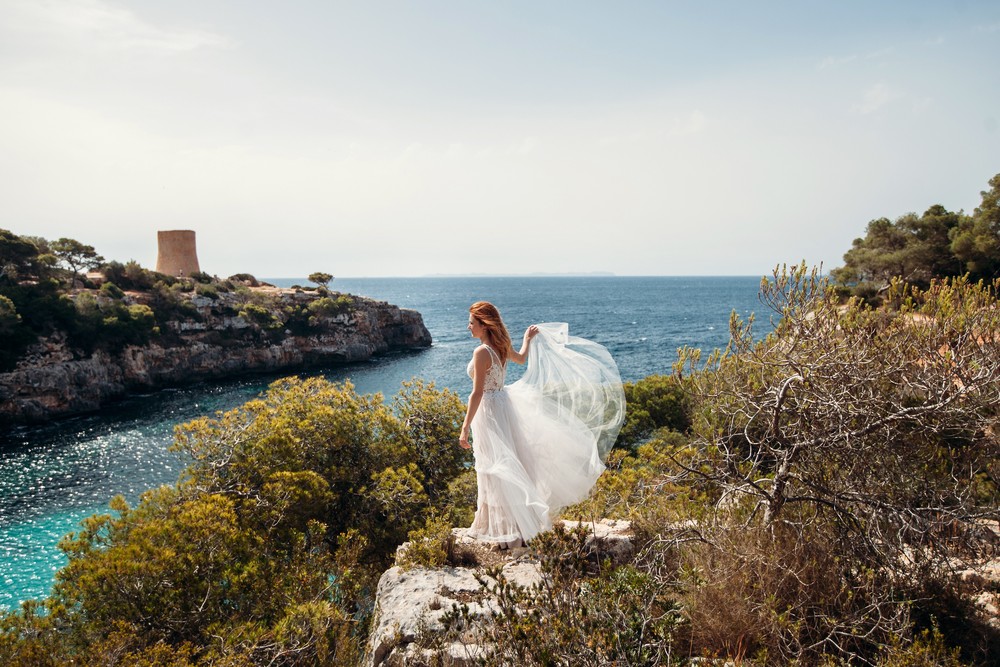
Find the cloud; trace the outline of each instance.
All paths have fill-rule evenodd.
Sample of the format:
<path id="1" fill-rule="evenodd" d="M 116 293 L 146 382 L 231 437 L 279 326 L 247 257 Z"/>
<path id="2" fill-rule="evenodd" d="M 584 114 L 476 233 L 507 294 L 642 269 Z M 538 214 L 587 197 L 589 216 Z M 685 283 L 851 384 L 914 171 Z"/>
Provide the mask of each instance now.
<path id="1" fill-rule="evenodd" d="M 862 101 L 852 106 L 852 112 L 861 115 L 869 115 L 883 108 L 892 101 L 900 97 L 900 95 L 889 88 L 884 84 L 879 83 L 870 86 L 864 95 Z"/>
<path id="2" fill-rule="evenodd" d="M 856 54 L 840 57 L 827 56 L 816 67 L 821 70 L 846 64 L 856 60 L 860 57 Z"/>
<path id="3" fill-rule="evenodd" d="M 992 33 L 1000 31 L 1000 21 L 995 23 L 982 25 L 978 25 L 975 27 L 975 31 L 978 32 Z"/>
<path id="4" fill-rule="evenodd" d="M 205 48 L 224 48 L 232 45 L 232 39 L 215 32 L 199 29 L 172 29 L 156 26 L 142 19 L 131 10 L 114 6 L 102 0 L 13 0 L 0 10 L 0 18 L 8 30 L 32 37 L 49 37 L 64 46 L 69 42 L 81 43 L 95 49 L 167 54 L 187 52 Z"/>
<path id="5" fill-rule="evenodd" d="M 861 60 L 866 61 L 872 60 L 883 57 L 893 52 L 893 47 L 888 47 L 864 54 L 853 54 L 837 57 L 833 56 L 829 56 L 820 61 L 817 66 L 817 69 L 821 70 L 845 65 L 849 63 Z"/>

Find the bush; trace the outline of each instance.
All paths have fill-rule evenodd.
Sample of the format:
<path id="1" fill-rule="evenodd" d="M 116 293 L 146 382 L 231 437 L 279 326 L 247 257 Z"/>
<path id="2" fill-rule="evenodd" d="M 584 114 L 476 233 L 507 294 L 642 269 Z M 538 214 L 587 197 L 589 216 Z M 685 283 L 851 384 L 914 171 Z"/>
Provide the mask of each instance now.
<path id="1" fill-rule="evenodd" d="M 585 547 L 587 531 L 583 528 L 570 532 L 558 527 L 553 531 L 538 536 L 531 542 L 543 575 L 541 583 L 527 589 L 510 583 L 499 568 L 486 571 L 492 581 L 481 580 L 497 599 L 496 612 L 484 618 L 470 618 L 467 609 L 453 612 L 444 618 L 451 632 L 459 637 L 470 624 L 493 649 L 483 662 L 488 666 L 534 665 L 650 665 L 669 664 L 683 645 L 674 637 L 683 620 L 669 590 L 661 587 L 648 573 L 632 565 L 611 568 L 605 564 L 595 563 Z"/>
<path id="2" fill-rule="evenodd" d="M 284 325 L 283 321 L 274 315 L 271 311 L 264 307 L 253 303 L 243 303 L 238 312 L 239 316 L 252 323 L 258 324 L 264 328 L 273 330 L 280 329 Z"/>
<path id="3" fill-rule="evenodd" d="M 843 551 L 836 542 L 840 537 L 823 524 L 746 525 L 746 515 L 736 511 L 713 526 L 700 526 L 704 542 L 695 542 L 678 552 L 678 569 L 674 575 L 662 577 L 660 584 L 676 589 L 688 621 L 686 640 L 695 655 L 719 655 L 739 661 L 750 657 L 769 664 L 787 664 L 797 661 L 816 662 L 822 655 L 871 661 L 877 655 L 878 647 L 907 631 L 909 620 L 906 606 L 899 603 L 900 593 L 888 573 L 858 567 L 856 562 L 843 558 Z"/>
<path id="4" fill-rule="evenodd" d="M 114 283 L 124 290 L 145 291 L 153 289 L 157 282 L 161 282 L 169 286 L 178 282 L 177 278 L 171 276 L 146 269 L 133 259 L 125 264 L 115 261 L 108 262 L 99 267 L 106 281 Z"/>
<path id="5" fill-rule="evenodd" d="M 319 318 L 333 317 L 343 313 L 350 312 L 353 307 L 353 300 L 350 296 L 344 295 L 340 295 L 335 299 L 328 296 L 322 297 L 313 301 L 308 304 L 307 308 L 310 315 L 310 322 L 314 324 Z"/>
<path id="6" fill-rule="evenodd" d="M 206 297 L 215 300 L 219 300 L 219 291 L 217 285 L 196 282 L 194 286 L 194 290 L 197 295 Z"/>
<path id="7" fill-rule="evenodd" d="M 941 633 L 935 627 L 924 631 L 912 642 L 908 643 L 896 638 L 878 663 L 878 667 L 962 667 L 958 649 L 947 646 Z"/>
<path id="8" fill-rule="evenodd" d="M 379 395 L 358 396 L 349 384 L 335 385 L 318 378 L 303 380 L 290 378 L 274 383 L 265 396 L 214 418 L 201 418 L 178 428 L 176 445 L 191 461 L 177 485 L 146 492 L 133 509 L 120 497 L 111 502 L 111 513 L 86 518 L 80 531 L 61 542 L 70 563 L 58 573 L 52 595 L 42 603 L 30 603 L 20 612 L 0 615 L 0 664 L 103 664 L 252 665 L 358 664 L 377 578 L 409 531 L 444 529 L 445 502 L 413 489 L 447 489 L 453 465 L 435 466 L 417 450 L 440 451 L 439 439 L 455 443 L 463 407 L 456 395 L 417 383 L 404 390 L 390 408 Z M 468 461 L 466 452 L 455 446 L 456 456 Z"/>
<path id="9" fill-rule="evenodd" d="M 369 544 L 369 555 L 384 562 L 411 529 L 423 524 L 420 514 L 433 506 L 445 509 L 447 502 L 441 490 L 470 462 L 468 453 L 454 446 L 461 420 L 463 406 L 455 394 L 416 382 L 405 387 L 389 407 L 383 403 L 380 395 L 358 396 L 350 384 L 338 387 L 319 378 L 304 380 L 289 378 L 276 382 L 266 396 L 215 420 L 196 420 L 179 431 L 177 446 L 193 457 L 187 474 L 198 487 L 225 493 L 229 490 L 262 488 L 268 471 L 312 470 L 323 477 L 332 494 L 330 502 L 314 517 L 326 524 L 331 545 L 338 534 L 353 528 L 361 530 Z M 227 461 L 221 468 L 212 461 Z"/>
<path id="10" fill-rule="evenodd" d="M 442 567 L 448 563 L 454 548 L 454 540 L 451 530 L 451 522 L 446 518 L 440 517 L 433 513 L 427 517 L 424 527 L 409 531 L 407 548 L 397 555 L 395 564 L 404 569 L 420 568 L 435 568 Z"/>
<path id="11" fill-rule="evenodd" d="M 685 382 L 676 376 L 653 375 L 633 383 L 625 383 L 626 411 L 625 422 L 615 444 L 618 447 L 631 448 L 650 438 L 657 429 L 663 428 L 683 433 L 689 429 L 691 424 L 689 391 Z"/>
<path id="12" fill-rule="evenodd" d="M 113 299 L 120 299 L 124 297 L 124 292 L 115 284 L 109 281 L 102 284 L 100 290 L 101 293 L 106 296 Z"/>
<path id="13" fill-rule="evenodd" d="M 449 513 L 449 520 L 452 526 L 468 526 L 472 524 L 477 504 L 477 496 L 478 492 L 476 472 L 470 468 L 460 473 L 449 482 L 447 493 L 447 505 Z"/>
<path id="14" fill-rule="evenodd" d="M 142 345 L 148 343 L 151 337 L 159 333 L 154 312 L 148 305 L 136 305 L 126 306 L 120 301 L 113 301 L 102 303 L 90 292 L 80 292 L 75 299 L 76 319 L 67 327 L 71 344 L 88 353 L 101 349 L 113 352 L 120 351 L 125 345 Z"/>
<path id="15" fill-rule="evenodd" d="M 12 334 L 19 327 L 21 320 L 14 303 L 6 296 L 0 295 L 0 336 L 4 336 Z"/>
<path id="16" fill-rule="evenodd" d="M 200 284 L 207 285 L 214 283 L 217 280 L 214 277 L 207 273 L 201 271 L 197 271 L 190 274 L 189 278 Z"/>
<path id="17" fill-rule="evenodd" d="M 248 273 L 241 273 L 232 275 L 228 278 L 229 282 L 238 283 L 251 287 L 258 287 L 260 284 L 256 277 Z"/>
<path id="18" fill-rule="evenodd" d="M 662 527 L 700 518 L 706 508 L 719 495 L 710 485 L 689 480 L 682 483 L 677 480 L 683 472 L 682 464 L 691 461 L 695 455 L 685 436 L 675 432 L 661 431 L 650 441 L 630 452 L 620 449 L 613 449 L 606 463 L 607 467 L 587 499 L 564 510 L 563 517 L 583 521 L 607 518 L 630 520 L 640 536 L 655 535 Z"/>
<path id="19" fill-rule="evenodd" d="M 0 295 L 0 372 L 13 368 L 27 346 L 35 340 L 35 336 L 25 327 L 13 301 L 6 296 Z"/>

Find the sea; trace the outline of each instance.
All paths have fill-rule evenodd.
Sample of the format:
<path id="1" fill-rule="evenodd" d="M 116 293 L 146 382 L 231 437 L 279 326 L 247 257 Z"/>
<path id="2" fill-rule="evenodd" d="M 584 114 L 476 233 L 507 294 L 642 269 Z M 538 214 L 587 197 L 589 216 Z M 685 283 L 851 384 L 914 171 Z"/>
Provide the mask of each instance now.
<path id="1" fill-rule="evenodd" d="M 310 371 L 334 381 L 351 381 L 359 392 L 393 396 L 402 382 L 418 376 L 465 397 L 472 388 L 465 367 L 477 342 L 466 329 L 469 305 L 481 299 L 496 303 L 517 345 L 527 325 L 539 322 L 568 322 L 570 333 L 604 344 L 617 362 L 624 381 L 635 381 L 652 374 L 670 373 L 679 348 L 686 346 L 708 351 L 727 346 L 732 311 L 744 318 L 755 312 L 759 334 L 771 329 L 770 315 L 757 299 L 761 277 L 623 277 L 592 276 L 439 277 L 334 279 L 329 289 L 364 296 L 420 311 L 434 343 L 425 350 L 392 353 L 366 362 Z M 185 463 L 181 454 L 169 451 L 175 425 L 233 408 L 260 394 L 278 375 L 256 375 L 223 382 L 203 383 L 132 396 L 98 412 L 0 433 L 0 609 L 15 609 L 24 600 L 47 596 L 57 571 L 67 563 L 57 544 L 89 515 L 108 511 L 108 501 L 118 493 L 134 504 L 144 490 L 175 482 Z M 309 283 L 304 279 L 267 279 L 282 287 Z M 507 380 L 518 378 L 520 369 L 513 364 Z"/>

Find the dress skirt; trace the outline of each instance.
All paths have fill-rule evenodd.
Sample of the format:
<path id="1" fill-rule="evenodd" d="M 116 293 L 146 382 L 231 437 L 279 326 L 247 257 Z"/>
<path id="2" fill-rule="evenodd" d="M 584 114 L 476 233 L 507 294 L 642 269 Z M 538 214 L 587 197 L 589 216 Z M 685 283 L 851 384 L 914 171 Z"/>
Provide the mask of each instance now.
<path id="1" fill-rule="evenodd" d="M 486 391 L 471 424 L 478 488 L 477 511 L 468 535 L 484 541 L 512 544 L 527 540 L 552 527 L 552 520 L 563 508 L 585 499 L 605 468 L 603 460 L 618 434 L 624 415 L 624 395 L 617 367 L 605 348 L 590 341 L 568 336 L 568 326 L 563 323 L 542 324 L 529 349 L 528 367 L 522 379 L 498 390 Z"/>

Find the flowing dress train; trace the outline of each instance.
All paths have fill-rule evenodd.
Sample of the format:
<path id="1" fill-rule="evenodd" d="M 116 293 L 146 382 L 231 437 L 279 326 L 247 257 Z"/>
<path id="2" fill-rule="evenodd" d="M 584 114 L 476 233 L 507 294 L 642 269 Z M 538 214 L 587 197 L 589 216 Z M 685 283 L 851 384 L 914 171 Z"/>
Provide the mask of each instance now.
<path id="1" fill-rule="evenodd" d="M 468 535 L 481 540 L 506 544 L 529 540 L 552 525 L 552 517 L 567 506 L 586 498 L 604 468 L 603 461 L 616 438 L 624 417 L 624 394 L 617 366 L 604 346 L 568 334 L 568 325 L 564 323 L 538 324 L 539 330 L 529 349 L 528 366 L 521 380 L 504 387 L 506 367 L 489 345 L 491 364 L 486 375 L 483 398 L 471 424 L 478 489 L 477 511 Z M 472 362 L 467 370 L 472 376 Z"/>

